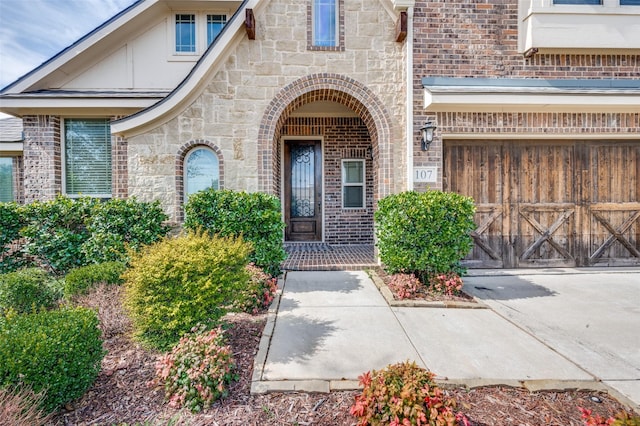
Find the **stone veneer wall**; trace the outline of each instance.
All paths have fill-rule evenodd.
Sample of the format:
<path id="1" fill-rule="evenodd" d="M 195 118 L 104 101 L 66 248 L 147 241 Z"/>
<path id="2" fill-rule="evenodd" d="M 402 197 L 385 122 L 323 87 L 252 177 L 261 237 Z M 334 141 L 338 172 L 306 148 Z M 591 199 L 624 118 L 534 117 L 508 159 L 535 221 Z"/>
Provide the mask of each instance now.
<path id="1" fill-rule="evenodd" d="M 373 184 L 373 162 L 370 156 L 371 148 L 371 141 L 367 128 L 362 119 L 355 117 L 314 118 L 310 117 L 290 117 L 282 128 L 282 137 L 297 136 L 317 136 L 323 140 L 324 191 L 323 193 L 324 233 L 325 242 L 332 244 L 373 244 L 373 201 L 374 197 Z M 341 165 L 343 159 L 365 159 L 365 189 L 365 209 L 342 209 L 342 186 Z"/>
<path id="2" fill-rule="evenodd" d="M 517 52 L 518 26 L 518 0 L 429 1 L 417 0 L 414 12 L 415 41 L 414 46 L 414 114 L 416 129 L 427 120 L 433 120 L 438 127 L 431 149 L 422 153 L 417 138 L 414 147 L 414 166 L 442 164 L 442 133 L 466 133 L 473 137 L 481 138 L 483 133 L 535 133 L 553 138 L 569 133 L 605 133 L 608 138 L 640 132 L 640 114 L 582 113 L 538 113 L 452 112 L 425 115 L 421 78 L 437 76 L 448 77 L 582 79 L 637 79 L 640 75 L 640 54 L 558 54 L 540 53 L 528 58 Z M 441 174 L 437 187 L 441 188 Z"/>
<path id="3" fill-rule="evenodd" d="M 174 220 L 178 218 L 176 156 L 183 145 L 195 140 L 205 140 L 219 149 L 225 161 L 224 178 L 226 189 L 263 191 L 279 195 L 280 167 L 280 130 L 284 122 L 278 121 L 283 111 L 292 112 L 286 107 L 298 98 L 296 108 L 314 100 L 332 100 L 335 93 L 340 94 L 337 101 L 355 107 L 362 103 L 364 111 L 357 112 L 375 127 L 374 157 L 382 164 L 378 178 L 379 194 L 401 190 L 405 183 L 406 157 L 404 153 L 404 121 L 406 106 L 404 84 L 404 62 L 406 44 L 395 42 L 395 17 L 380 2 L 367 0 L 344 0 L 344 50 L 332 51 L 308 50 L 307 45 L 307 1 L 272 0 L 256 12 L 256 40 L 248 40 L 244 34 L 224 63 L 211 75 L 209 84 L 194 102 L 176 117 L 162 125 L 141 135 L 130 137 L 127 142 L 129 195 L 144 200 L 159 200 Z M 295 83 L 314 85 L 324 96 L 306 96 L 308 90 Z M 293 98 L 278 96 L 284 88 L 294 84 Z"/>

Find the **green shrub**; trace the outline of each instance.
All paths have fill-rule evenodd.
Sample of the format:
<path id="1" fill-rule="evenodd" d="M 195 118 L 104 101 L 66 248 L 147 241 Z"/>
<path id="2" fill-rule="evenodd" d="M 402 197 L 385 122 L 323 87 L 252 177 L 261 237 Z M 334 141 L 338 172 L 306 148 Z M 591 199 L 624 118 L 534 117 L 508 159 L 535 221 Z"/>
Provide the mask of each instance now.
<path id="1" fill-rule="evenodd" d="M 109 261 L 127 261 L 127 249 L 138 250 L 144 245 L 152 244 L 166 235 L 170 227 L 164 224 L 168 217 L 161 208 L 158 201 L 151 203 L 139 202 L 134 198 L 129 199 L 113 199 L 94 206 L 91 216 L 87 224 L 87 228 L 90 234 L 88 240 L 82 245 L 82 251 L 88 262 L 99 263 Z"/>
<path id="2" fill-rule="evenodd" d="M 0 273 L 12 272 L 26 265 L 22 251 L 18 250 L 11 250 L 10 244 L 21 238 L 20 230 L 26 225 L 26 220 L 20 205 L 14 202 L 0 203 Z"/>
<path id="3" fill-rule="evenodd" d="M 439 191 L 430 191 L 423 193 L 410 191 L 385 197 L 378 204 L 378 209 L 375 213 L 377 243 L 381 260 L 389 273 L 413 273 L 426 283 L 430 275 L 454 271 L 460 274 L 464 272 L 459 261 L 466 256 L 473 246 L 473 242 L 470 233 L 476 226 L 473 221 L 475 208 L 472 199 L 458 194 Z"/>
<path id="4" fill-rule="evenodd" d="M 30 223 L 23 229 L 22 234 L 28 241 L 25 247 L 27 253 L 37 258 L 44 266 L 61 275 L 73 268 L 87 264 L 86 257 L 82 251 L 82 245 L 89 239 L 89 233 L 86 227 L 87 221 L 90 217 L 93 208 L 100 200 L 88 198 L 72 199 L 60 195 L 55 200 L 44 202 L 35 202 L 25 206 L 25 215 Z"/>
<path id="5" fill-rule="evenodd" d="M 243 237 L 245 241 L 251 242 L 254 247 L 249 259 L 274 277 L 280 273 L 280 264 L 287 257 L 283 247 L 283 233 L 284 225 L 282 221 L 280 203 L 276 197 L 262 193 L 251 193 L 209 189 L 191 195 L 185 206 L 186 217 L 184 225 L 187 229 L 194 230 L 202 228 L 208 231 L 212 235 Z"/>
<path id="6" fill-rule="evenodd" d="M 91 288 L 100 283 L 111 284 L 119 284 L 123 283 L 121 276 L 124 272 L 126 268 L 124 263 L 116 261 L 112 261 L 80 267 L 72 270 L 65 276 L 64 295 L 67 298 L 77 295 L 84 294 Z"/>
<path id="7" fill-rule="evenodd" d="M 25 313 L 42 307 L 47 308 L 54 306 L 62 294 L 62 284 L 57 280 L 52 277 L 43 270 L 38 268 L 28 268 L 5 274 L 0 274 L 0 316 L 10 309 L 14 310 L 18 313 Z"/>
<path id="8" fill-rule="evenodd" d="M 177 345 L 160 359 L 156 365 L 156 383 L 164 386 L 166 397 L 169 401 L 169 405 L 176 408 L 186 407 L 193 412 L 198 412 L 209 407 L 213 402 L 228 395 L 228 385 L 239 377 L 234 373 L 235 365 L 233 361 L 231 348 L 226 345 L 226 340 L 221 328 L 206 331 L 206 327 L 198 327 L 193 329 L 191 333 L 182 337 Z"/>
<path id="9" fill-rule="evenodd" d="M 26 253 L 37 258 L 40 263 L 57 274 L 63 275 L 73 268 L 108 261 L 127 261 L 127 249 L 138 250 L 142 245 L 151 244 L 167 234 L 169 227 L 163 223 L 167 219 L 158 202 L 151 203 L 139 202 L 134 199 L 114 199 L 104 202 L 88 197 L 75 199 L 59 196 L 55 200 L 44 202 L 37 202 L 24 206 L 22 212 L 28 223 L 22 228 L 21 235 L 28 240 L 24 248 Z"/>
<path id="10" fill-rule="evenodd" d="M 37 393 L 45 390 L 46 396 L 42 408 L 49 412 L 72 400 L 81 396 L 96 379 L 104 355 L 96 313 L 90 309 L 65 307 L 59 310 L 43 311 L 20 315 L 8 314 L 0 323 L 0 387 L 15 386 L 23 384 L 29 386 Z"/>
<path id="11" fill-rule="evenodd" d="M 134 335 L 145 344 L 160 349 L 167 349 L 176 344 L 182 335 L 198 324 L 212 325 L 217 323 L 236 301 L 250 278 L 245 268 L 251 246 L 240 239 L 229 237 L 210 237 L 206 232 L 196 232 L 174 238 L 168 238 L 145 248 L 132 256 L 129 269 L 124 273 L 125 285 L 124 304 L 131 316 L 134 328 Z"/>
<path id="12" fill-rule="evenodd" d="M 275 296 L 277 289 L 277 279 L 270 276 L 261 269 L 253 264 L 249 264 L 246 268 L 250 276 L 247 286 L 242 291 L 242 297 L 237 300 L 234 307 L 240 311 L 253 314 L 257 314 L 269 307 Z"/>
<path id="13" fill-rule="evenodd" d="M 434 376 L 431 372 L 419 367 L 414 363 L 405 362 L 391 365 L 380 371 L 367 372 L 359 378 L 363 389 L 362 394 L 357 396 L 354 404 L 350 409 L 350 413 L 358 419 L 358 426 L 395 425 L 452 425 L 466 417 L 462 414 L 455 415 L 454 410 L 456 403 L 454 399 L 446 396 L 433 380 Z"/>

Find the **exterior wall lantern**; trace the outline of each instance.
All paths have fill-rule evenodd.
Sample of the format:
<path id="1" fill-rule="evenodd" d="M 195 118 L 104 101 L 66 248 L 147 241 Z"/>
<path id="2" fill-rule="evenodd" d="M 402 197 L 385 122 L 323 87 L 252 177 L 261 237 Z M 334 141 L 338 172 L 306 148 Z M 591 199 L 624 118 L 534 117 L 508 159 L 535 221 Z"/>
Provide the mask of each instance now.
<path id="1" fill-rule="evenodd" d="M 421 137 L 421 149 L 426 152 L 429 148 L 429 147 L 433 140 L 434 131 L 437 127 L 430 121 L 427 121 L 424 126 L 420 127 Z"/>

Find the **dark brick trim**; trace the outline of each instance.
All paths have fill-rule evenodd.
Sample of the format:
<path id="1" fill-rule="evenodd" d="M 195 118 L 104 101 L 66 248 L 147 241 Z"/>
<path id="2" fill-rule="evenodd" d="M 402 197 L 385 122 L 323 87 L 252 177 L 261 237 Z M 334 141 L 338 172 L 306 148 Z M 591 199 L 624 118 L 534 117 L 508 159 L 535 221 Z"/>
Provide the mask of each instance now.
<path id="1" fill-rule="evenodd" d="M 175 217 L 178 222 L 182 222 L 184 219 L 184 160 L 189 152 L 198 147 L 207 147 L 214 151 L 218 158 L 219 164 L 219 183 L 220 189 L 224 189 L 224 160 L 222 152 L 216 145 L 209 141 L 201 139 L 196 139 L 188 142 L 181 147 L 176 155 L 175 170 L 176 194 L 176 208 Z"/>
<path id="2" fill-rule="evenodd" d="M 313 0 L 307 0 L 307 50 L 314 51 L 345 51 L 345 17 L 344 0 L 337 0 L 338 14 L 339 18 L 338 27 L 338 44 L 335 46 L 317 46 L 313 44 L 313 25 L 312 12 Z"/>

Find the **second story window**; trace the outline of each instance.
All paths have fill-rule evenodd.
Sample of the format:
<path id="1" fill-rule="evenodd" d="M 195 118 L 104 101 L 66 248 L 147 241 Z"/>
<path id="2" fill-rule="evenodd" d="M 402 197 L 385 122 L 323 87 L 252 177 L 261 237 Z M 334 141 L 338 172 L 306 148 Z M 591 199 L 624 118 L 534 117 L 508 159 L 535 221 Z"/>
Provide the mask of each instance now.
<path id="1" fill-rule="evenodd" d="M 177 53 L 196 53 L 196 20 L 194 14 L 177 14 L 175 18 L 175 34 L 176 42 L 175 49 Z"/>
<path id="2" fill-rule="evenodd" d="M 338 46 L 338 35 L 337 28 L 338 20 L 338 9 L 337 0 L 313 0 L 312 12 L 313 32 L 313 45 L 325 47 L 328 46 Z"/>
<path id="3" fill-rule="evenodd" d="M 211 44 L 220 33 L 226 23 L 226 15 L 207 15 L 207 46 Z"/>

